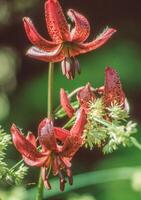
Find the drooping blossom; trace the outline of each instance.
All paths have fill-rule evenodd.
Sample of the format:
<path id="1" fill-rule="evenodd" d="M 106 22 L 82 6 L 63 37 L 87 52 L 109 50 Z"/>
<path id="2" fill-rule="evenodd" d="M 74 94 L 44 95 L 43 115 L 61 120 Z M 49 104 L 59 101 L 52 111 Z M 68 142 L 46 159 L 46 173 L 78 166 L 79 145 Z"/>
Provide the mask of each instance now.
<path id="1" fill-rule="evenodd" d="M 89 83 L 84 87 L 77 92 L 77 99 L 79 103 L 80 108 L 83 109 L 87 114 L 89 107 L 89 103 L 93 101 L 93 102 L 99 97 L 103 99 L 103 103 L 105 107 L 110 107 L 111 105 L 116 103 L 117 104 L 123 107 L 125 107 L 126 102 L 125 95 L 123 91 L 121 83 L 119 77 L 117 73 L 114 69 L 110 67 L 106 67 L 105 72 L 105 82 L 104 86 L 100 87 L 101 88 L 94 89 Z M 75 109 L 71 106 L 69 98 L 67 94 L 64 89 L 61 89 L 60 92 L 60 101 L 61 105 L 64 109 L 68 116 L 68 117 L 72 117 L 74 115 L 75 111 Z"/>
<path id="2" fill-rule="evenodd" d="M 73 179 L 71 169 L 71 160 L 75 154 L 83 144 L 83 139 L 82 135 L 84 127 L 86 123 L 86 115 L 82 109 L 78 114 L 76 121 L 70 131 L 58 127 L 54 127 L 53 121 L 46 117 L 39 125 L 38 130 L 38 137 L 40 145 L 41 150 L 38 149 L 35 137 L 33 133 L 29 133 L 26 138 L 24 136 L 21 131 L 17 128 L 15 124 L 12 124 L 11 131 L 13 142 L 17 150 L 21 153 L 24 160 L 27 165 L 31 166 L 42 167 L 42 177 L 44 184 L 47 189 L 51 189 L 51 186 L 49 182 L 49 174 L 52 169 L 54 176 L 58 175 L 60 180 L 60 190 L 63 191 L 65 186 L 66 181 L 64 175 L 65 172 L 69 180 L 70 186 L 73 182 Z"/>
<path id="3" fill-rule="evenodd" d="M 45 5 L 45 16 L 47 29 L 49 34 L 51 38 L 51 42 L 45 39 L 38 33 L 33 24 L 30 18 L 26 17 L 23 18 L 24 25 L 26 33 L 30 41 L 34 46 L 27 51 L 27 55 L 33 58 L 47 62 L 61 62 L 62 70 L 63 74 L 67 76 L 68 79 L 73 79 L 76 73 L 80 73 L 80 68 L 79 63 L 75 56 L 89 52 L 94 50 L 98 48 L 107 42 L 116 31 L 115 29 L 111 28 L 106 29 L 98 36 L 91 42 L 85 42 L 89 36 L 90 32 L 90 25 L 88 21 L 84 16 L 77 12 L 72 9 L 68 10 L 67 14 L 70 19 L 72 23 L 68 24 L 58 0 L 46 0 Z"/>

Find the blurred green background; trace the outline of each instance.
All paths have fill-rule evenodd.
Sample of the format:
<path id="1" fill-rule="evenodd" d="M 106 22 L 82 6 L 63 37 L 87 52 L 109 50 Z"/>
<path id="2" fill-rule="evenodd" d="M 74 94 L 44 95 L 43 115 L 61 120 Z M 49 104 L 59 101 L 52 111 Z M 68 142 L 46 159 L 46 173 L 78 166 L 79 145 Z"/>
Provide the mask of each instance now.
<path id="1" fill-rule="evenodd" d="M 111 66 L 116 68 L 120 75 L 122 83 L 131 107 L 131 115 L 134 121 L 140 124 L 141 114 L 141 33 L 141 14 L 140 10 L 141 4 L 140 0 L 133 1 L 123 0 L 116 1 L 108 0 L 77 0 L 73 1 L 65 0 L 60 1 L 65 12 L 70 8 L 76 9 L 87 17 L 91 25 L 91 34 L 89 40 L 91 39 L 104 29 L 108 25 L 119 30 L 106 45 L 95 51 L 78 57 L 81 65 L 82 74 L 73 81 L 69 81 L 61 75 L 60 65 L 56 63 L 55 71 L 54 94 L 54 109 L 59 103 L 59 94 L 60 86 L 71 92 L 74 88 L 84 85 L 89 82 L 95 87 L 102 86 L 104 81 L 104 67 Z M 38 30 L 43 36 L 47 36 L 44 17 L 43 13 L 44 5 L 44 0 L 30 0 L 26 1 L 22 0 L 0 0 L 0 123 L 9 133 L 10 124 L 14 122 L 26 132 L 30 130 L 36 134 L 39 121 L 43 119 L 46 115 L 47 109 L 47 74 L 48 64 L 25 57 L 26 50 L 30 45 L 23 28 L 22 17 L 27 16 L 31 17 Z M 91 151 L 83 149 L 76 155 L 73 161 L 73 173 L 76 174 L 96 170 L 127 166 L 141 166 L 141 153 L 133 147 L 131 148 L 120 148 L 117 152 L 104 157 L 100 150 L 95 149 Z M 58 195 L 52 198 L 54 200 L 64 199 L 71 200 L 117 200 L 121 199 L 130 200 L 141 200 L 141 181 L 134 182 L 128 181 L 115 181 L 87 187 L 83 189 Z M 0 199 L 13 200 L 23 200 L 28 199 L 27 189 L 31 187 L 27 183 L 35 183 L 37 179 L 36 169 L 31 169 L 25 182 L 24 186 L 16 187 L 5 184 L 2 184 L 0 188 Z M 15 148 L 11 146 L 9 150 L 9 164 L 21 159 L 20 155 L 16 152 Z M 140 126 L 138 126 L 139 130 L 137 136 L 141 142 Z M 141 173 L 138 177 L 141 179 Z"/>

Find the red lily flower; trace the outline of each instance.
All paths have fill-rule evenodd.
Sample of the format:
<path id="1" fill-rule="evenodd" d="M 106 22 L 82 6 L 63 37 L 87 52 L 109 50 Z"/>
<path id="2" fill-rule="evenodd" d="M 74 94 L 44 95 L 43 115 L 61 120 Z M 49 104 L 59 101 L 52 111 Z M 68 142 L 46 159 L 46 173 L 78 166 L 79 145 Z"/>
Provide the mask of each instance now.
<path id="1" fill-rule="evenodd" d="M 124 107 L 126 106 L 125 103 L 125 95 L 122 89 L 121 83 L 118 75 L 116 71 L 113 69 L 109 67 L 108 66 L 105 70 L 105 85 L 97 89 L 91 88 L 93 87 L 89 84 L 88 84 L 83 88 L 78 91 L 77 96 L 78 101 L 81 109 L 83 109 L 87 115 L 87 113 L 89 108 L 89 102 L 93 101 L 98 97 L 103 97 L 103 100 L 105 107 L 108 107 L 115 103 L 116 103 Z M 68 97 L 67 94 L 64 89 L 61 89 L 60 92 L 60 103 L 61 105 L 64 109 L 68 116 L 68 117 L 72 117 L 74 115 L 75 111 L 73 107 L 71 105 Z"/>
<path id="2" fill-rule="evenodd" d="M 77 117 L 77 119 L 70 131 L 58 127 L 54 127 L 51 119 L 45 118 L 39 125 L 38 130 L 38 134 L 39 142 L 42 148 L 40 151 L 37 148 L 35 137 L 32 133 L 29 133 L 27 137 L 25 138 L 20 130 L 19 130 L 14 123 L 11 128 L 11 131 L 13 142 L 18 151 L 22 154 L 24 160 L 27 165 L 32 166 L 42 167 L 42 176 L 44 184 L 47 189 L 51 189 L 51 187 L 48 178 L 50 170 L 52 169 L 54 176 L 58 175 L 60 179 L 60 188 L 63 192 L 66 181 L 62 173 L 64 169 L 69 179 L 70 186 L 73 182 L 71 170 L 71 164 L 70 162 L 75 154 L 83 144 L 83 139 L 82 135 L 84 127 L 86 123 L 86 116 L 83 110 L 81 110 Z"/>
<path id="3" fill-rule="evenodd" d="M 49 41 L 43 38 L 37 31 L 34 26 L 32 22 L 29 17 L 24 17 L 23 19 L 25 30 L 29 39 L 34 46 L 27 51 L 27 55 L 33 58 L 44 61 L 49 62 L 58 62 L 62 61 L 61 65 L 63 74 L 67 76 L 68 79 L 73 79 L 76 72 L 80 73 L 79 63 L 75 56 L 97 49 L 109 40 L 112 35 L 117 31 L 112 28 L 107 28 L 97 37 L 91 42 L 85 43 L 85 42 L 88 37 L 90 33 L 90 26 L 88 20 L 84 16 L 77 12 L 71 9 L 67 13 L 69 17 L 74 24 L 74 27 L 68 24 L 64 15 L 61 7 L 58 0 L 46 0 L 45 7 L 45 14 L 47 29 L 52 41 Z"/>

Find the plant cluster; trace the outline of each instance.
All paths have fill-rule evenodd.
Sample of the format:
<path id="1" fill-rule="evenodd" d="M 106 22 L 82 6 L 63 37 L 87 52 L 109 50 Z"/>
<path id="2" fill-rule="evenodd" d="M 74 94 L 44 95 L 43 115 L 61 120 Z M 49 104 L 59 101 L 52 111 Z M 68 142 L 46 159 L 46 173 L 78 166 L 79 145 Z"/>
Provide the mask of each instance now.
<path id="1" fill-rule="evenodd" d="M 73 91 L 69 96 L 63 88 L 60 91 L 60 106 L 53 113 L 53 85 L 54 63 L 61 62 L 62 73 L 70 80 L 74 79 L 76 74 L 80 72 L 80 65 L 76 56 L 92 51 L 100 47 L 106 43 L 116 31 L 114 28 L 107 28 L 93 40 L 90 42 L 86 42 L 90 32 L 90 25 L 86 17 L 72 9 L 67 12 L 69 19 L 69 24 L 67 21 L 58 0 L 45 0 L 45 16 L 47 29 L 51 39 L 50 41 L 42 37 L 37 31 L 29 17 L 24 17 L 23 22 L 27 36 L 33 46 L 28 49 L 27 54 L 28 56 L 42 61 L 49 62 L 48 83 L 48 112 L 47 117 L 40 122 L 38 128 L 38 136 L 36 139 L 34 134 L 29 131 L 26 137 L 18 127 L 13 123 L 10 130 L 12 137 L 13 144 L 22 156 L 23 160 L 28 166 L 41 168 L 41 174 L 39 178 L 39 184 L 37 196 L 37 200 L 41 200 L 43 195 L 43 182 L 46 189 L 51 189 L 49 178 L 51 171 L 54 176 L 59 176 L 60 188 L 61 191 L 65 190 L 66 176 L 71 186 L 73 183 L 73 178 L 71 168 L 71 161 L 78 150 L 83 146 L 92 149 L 95 147 L 101 148 L 104 153 L 110 153 L 117 149 L 119 145 L 128 146 L 136 142 L 133 139 L 133 134 L 136 133 L 136 124 L 129 119 L 129 106 L 118 75 L 116 71 L 110 67 L 106 67 L 105 74 L 105 84 L 101 87 L 95 88 L 89 83 Z M 25 176 L 27 169 L 21 161 L 9 170 L 5 161 L 5 152 L 11 139 L 1 128 L 0 137 L 0 176 L 18 184 Z M 54 124 L 55 119 L 64 117 L 67 115 L 70 120 L 62 127 L 56 127 Z M 76 95 L 76 101 L 71 99 Z"/>

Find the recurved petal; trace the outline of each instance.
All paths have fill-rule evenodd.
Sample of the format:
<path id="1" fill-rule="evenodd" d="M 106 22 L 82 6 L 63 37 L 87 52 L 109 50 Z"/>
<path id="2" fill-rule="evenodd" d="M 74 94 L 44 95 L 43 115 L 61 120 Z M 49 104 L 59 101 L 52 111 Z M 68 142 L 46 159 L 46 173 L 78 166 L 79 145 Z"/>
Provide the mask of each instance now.
<path id="1" fill-rule="evenodd" d="M 87 104 L 92 100 L 94 100 L 96 98 L 94 93 L 91 89 L 91 85 L 88 83 L 85 87 L 78 91 L 77 96 L 78 102 L 79 100 L 80 105 Z"/>
<path id="2" fill-rule="evenodd" d="M 77 55 L 86 53 L 94 50 L 100 47 L 106 43 L 116 31 L 116 30 L 112 28 L 108 28 L 102 32 L 98 37 L 91 42 L 87 43 L 78 43 L 76 48 L 71 49 L 70 54 L 71 56 L 75 56 Z"/>
<path id="3" fill-rule="evenodd" d="M 46 0 L 45 7 L 45 12 L 46 22 L 48 30 L 49 33 L 51 38 L 52 38 L 54 42 L 59 43 L 61 43 L 63 41 L 70 41 L 70 34 L 68 25 L 66 19 L 64 15 L 61 7 L 58 1 L 59 0 Z"/>
<path id="4" fill-rule="evenodd" d="M 44 157 L 40 158 L 40 160 L 37 160 L 37 159 L 33 161 L 33 160 L 26 158 L 28 157 L 22 156 L 23 159 L 26 164 L 33 167 L 40 167 L 44 166 L 45 162 L 46 164 L 46 159 L 48 158 Z"/>
<path id="5" fill-rule="evenodd" d="M 54 127 L 54 130 L 55 138 L 63 142 L 70 134 L 71 133 L 67 130 L 62 128 L 56 127 Z"/>
<path id="6" fill-rule="evenodd" d="M 44 151 L 49 150 L 57 150 L 56 141 L 54 133 L 54 129 L 52 120 L 48 119 L 50 118 L 46 118 L 39 124 L 38 131 L 39 141 Z"/>
<path id="7" fill-rule="evenodd" d="M 18 128 L 17 128 L 15 124 L 13 124 L 10 130 L 12 135 L 12 139 L 14 144 L 16 148 L 22 155 L 23 156 L 25 157 L 25 162 L 27 159 L 27 162 L 26 163 L 31 166 L 42 166 L 45 162 L 47 158 L 41 153 L 36 150 L 35 146 L 28 141 L 22 134 Z"/>
<path id="8" fill-rule="evenodd" d="M 82 138 L 75 135 L 72 135 L 68 137 L 67 138 L 64 143 L 62 150 L 61 156 L 66 157 L 71 159 L 74 155 L 79 149 L 82 145 L 83 144 L 83 140 Z"/>
<path id="9" fill-rule="evenodd" d="M 66 140 L 65 140 L 60 153 L 61 157 L 65 157 L 70 158 L 69 162 L 71 160 L 73 156 L 79 149 L 82 145 L 83 143 L 83 139 L 82 135 L 84 128 L 84 127 L 86 123 L 86 115 L 83 109 L 80 110 L 75 123 L 70 131 L 70 134 L 67 138 L 66 136 Z"/>
<path id="10" fill-rule="evenodd" d="M 47 51 L 54 51 L 52 50 L 56 49 L 57 45 L 55 42 L 49 41 L 48 41 L 41 36 L 37 31 L 32 22 L 30 19 L 31 18 L 25 17 L 24 16 L 23 21 L 25 30 L 28 38 L 32 44 L 41 49 Z"/>
<path id="11" fill-rule="evenodd" d="M 32 132 L 28 132 L 28 134 L 26 138 L 33 146 L 37 147 L 36 140 L 36 139 L 33 133 Z"/>
<path id="12" fill-rule="evenodd" d="M 72 41 L 77 42 L 82 42 L 86 40 L 89 36 L 90 32 L 90 25 L 88 21 L 84 16 L 77 12 L 71 9 L 70 9 L 67 14 L 68 14 L 68 15 L 72 21 L 73 23 L 74 21 L 75 25 L 73 29 L 71 31 L 71 37 Z"/>
<path id="13" fill-rule="evenodd" d="M 105 79 L 104 96 L 104 102 L 106 106 L 111 106 L 112 103 L 118 103 L 120 105 L 124 105 L 125 103 L 125 95 L 123 91 L 119 76 L 118 77 L 117 71 L 110 67 L 107 67 L 105 71 Z"/>
<path id="14" fill-rule="evenodd" d="M 63 108 L 67 114 L 69 118 L 70 116 L 70 119 L 73 115 L 75 111 L 71 105 L 67 94 L 63 88 L 61 88 L 60 93 L 60 103 Z"/>
<path id="15" fill-rule="evenodd" d="M 36 47 L 33 47 L 29 48 L 28 52 L 27 50 L 27 54 L 28 56 L 33 58 L 39 60 L 47 62 L 58 62 L 62 61 L 65 57 L 63 51 L 61 51 L 61 46 L 57 46 L 59 47 L 55 50 L 51 52 L 44 51 Z"/>
<path id="16" fill-rule="evenodd" d="M 77 114 L 77 118 L 73 126 L 70 131 L 71 135 L 75 135 L 79 137 L 81 137 L 83 133 L 83 131 L 87 121 L 87 117 L 84 110 L 82 109 L 80 109 Z"/>

